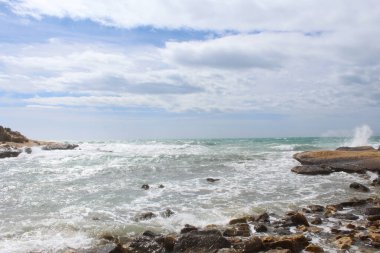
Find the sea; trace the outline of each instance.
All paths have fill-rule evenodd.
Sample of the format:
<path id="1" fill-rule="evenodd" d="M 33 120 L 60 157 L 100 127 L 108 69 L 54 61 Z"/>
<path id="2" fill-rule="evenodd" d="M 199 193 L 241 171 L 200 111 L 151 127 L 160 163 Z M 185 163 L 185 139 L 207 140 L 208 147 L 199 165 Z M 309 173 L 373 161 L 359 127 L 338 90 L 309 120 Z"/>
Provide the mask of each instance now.
<path id="1" fill-rule="evenodd" d="M 0 252 L 62 252 L 66 249 L 83 249 L 90 248 L 102 243 L 101 238 L 105 235 L 135 235 L 147 230 L 162 233 L 178 232 L 186 224 L 197 226 L 205 226 L 209 224 L 226 224 L 230 219 L 249 214 L 258 214 L 264 211 L 280 215 L 308 204 L 327 204 L 336 203 L 354 197 L 368 197 L 372 195 L 379 195 L 379 190 L 371 187 L 371 193 L 359 193 L 350 189 L 348 185 L 354 181 L 368 185 L 374 174 L 363 175 L 349 174 L 341 172 L 322 176 L 312 176 L 298 175 L 291 172 L 291 168 L 299 163 L 291 157 L 298 152 L 311 150 L 334 149 L 340 146 L 346 146 L 355 141 L 349 138 L 317 137 L 303 138 L 210 139 L 150 140 L 72 142 L 80 145 L 76 150 L 46 151 L 34 146 L 31 154 L 22 153 L 19 157 L 0 159 Z M 364 141 L 376 148 L 380 146 L 380 137 L 372 137 Z M 137 220 L 138 215 L 146 212 L 152 212 L 157 216 L 147 220 Z M 163 215 L 168 208 L 175 213 L 169 217 Z M 141 187 L 145 184 L 150 185 L 147 191 Z M 209 182 L 207 178 L 218 179 L 214 182 Z"/>

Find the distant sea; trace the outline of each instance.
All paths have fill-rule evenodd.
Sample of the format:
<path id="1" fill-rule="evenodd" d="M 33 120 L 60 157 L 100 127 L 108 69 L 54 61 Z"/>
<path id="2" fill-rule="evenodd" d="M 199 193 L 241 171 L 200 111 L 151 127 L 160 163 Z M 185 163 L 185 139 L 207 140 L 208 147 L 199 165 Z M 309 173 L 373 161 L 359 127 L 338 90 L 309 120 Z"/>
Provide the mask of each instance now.
<path id="1" fill-rule="evenodd" d="M 147 229 L 157 232 L 167 232 L 178 231 L 186 224 L 201 226 L 209 224 L 225 224 L 232 218 L 248 214 L 255 214 L 265 211 L 280 214 L 307 204 L 327 204 L 341 201 L 350 197 L 368 197 L 368 195 L 351 191 L 348 186 L 354 181 L 368 185 L 371 175 L 365 177 L 353 174 L 336 173 L 326 176 L 305 176 L 292 173 L 290 169 L 299 163 L 291 158 L 293 154 L 303 151 L 325 149 L 334 149 L 340 146 L 349 145 L 352 140 L 343 138 L 259 138 L 255 139 L 205 139 L 90 142 L 77 142 L 79 149 L 67 151 L 43 151 L 36 146 L 30 155 L 23 153 L 17 158 L 0 159 L 0 252 L 56 252 L 68 248 L 87 248 L 99 243 L 99 238 L 106 233 L 116 235 L 138 234 Z M 150 220 L 136 221 L 136 217 L 143 212 L 153 212 L 158 216 Z M 369 144 L 377 148 L 380 144 L 380 137 L 373 137 L 368 140 Z M 167 209 L 172 210 L 175 214 L 169 217 L 159 215 Z M 207 178 L 220 179 L 214 183 L 208 182 Z M 150 187 L 147 191 L 140 187 L 147 183 Z M 372 194 L 379 194 L 378 190 L 373 189 Z"/>

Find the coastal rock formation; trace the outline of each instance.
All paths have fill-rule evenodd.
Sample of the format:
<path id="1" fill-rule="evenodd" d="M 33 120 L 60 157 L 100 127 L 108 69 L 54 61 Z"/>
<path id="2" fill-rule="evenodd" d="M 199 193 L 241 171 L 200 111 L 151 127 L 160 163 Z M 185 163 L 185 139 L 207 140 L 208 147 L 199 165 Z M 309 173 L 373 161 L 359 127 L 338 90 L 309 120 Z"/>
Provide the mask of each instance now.
<path id="1" fill-rule="evenodd" d="M 295 154 L 293 158 L 300 162 L 303 166 L 298 166 L 292 169 L 293 172 L 300 174 L 306 174 L 310 175 L 321 174 L 327 174 L 331 172 L 337 172 L 341 171 L 349 173 L 364 173 L 368 171 L 380 172 L 380 151 L 370 147 L 365 146 L 361 147 L 350 148 L 344 147 L 334 151 L 309 151 Z"/>
<path id="2" fill-rule="evenodd" d="M 2 158 L 17 157 L 22 151 L 22 150 L 15 148 L 12 147 L 8 145 L 4 145 L 0 146 L 0 158 Z"/>
<path id="3" fill-rule="evenodd" d="M 11 142 L 20 143 L 24 143 L 29 141 L 29 139 L 27 138 L 19 132 L 15 131 L 13 131 L 9 128 L 5 128 L 2 126 L 0 126 L 0 142 Z"/>
<path id="4" fill-rule="evenodd" d="M 80 145 L 75 144 L 61 143 L 50 143 L 42 147 L 42 150 L 71 150 L 76 148 Z"/>

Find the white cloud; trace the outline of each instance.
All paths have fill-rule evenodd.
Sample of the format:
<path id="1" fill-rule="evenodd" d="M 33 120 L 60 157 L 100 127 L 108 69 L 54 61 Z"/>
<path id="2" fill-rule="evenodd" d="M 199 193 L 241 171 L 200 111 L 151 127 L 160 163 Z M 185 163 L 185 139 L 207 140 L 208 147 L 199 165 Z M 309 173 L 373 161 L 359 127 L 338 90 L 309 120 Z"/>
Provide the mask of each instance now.
<path id="1" fill-rule="evenodd" d="M 251 31 L 256 29 L 275 30 L 297 30 L 301 31 L 328 30 L 334 30 L 338 27 L 349 27 L 379 22 L 379 5 L 377 0 L 355 0 L 351 1 L 337 0 L 333 1 L 323 0 L 316 1 L 270 0 L 265 1 L 253 0 L 237 0 L 233 1 L 223 0 L 218 1 L 210 0 L 160 0 L 155 1 L 145 0 L 111 0 L 107 1 L 95 0 L 51 0 L 47 1 L 35 0 L 27 0 L 11 1 L 6 1 L 17 14 L 39 18 L 46 16 L 50 16 L 62 18 L 67 17 L 74 19 L 89 19 L 102 24 L 126 28 L 131 28 L 141 26 L 151 26 L 163 28 L 186 28 L 212 30 L 224 30 L 229 29 L 243 31 Z"/>

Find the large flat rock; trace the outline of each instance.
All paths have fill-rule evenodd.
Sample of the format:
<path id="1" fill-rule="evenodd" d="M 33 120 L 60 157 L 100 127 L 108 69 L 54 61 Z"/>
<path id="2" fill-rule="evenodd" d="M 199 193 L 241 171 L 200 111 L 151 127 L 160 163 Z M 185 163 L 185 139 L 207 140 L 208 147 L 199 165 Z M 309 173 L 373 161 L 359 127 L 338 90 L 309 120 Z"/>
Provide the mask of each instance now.
<path id="1" fill-rule="evenodd" d="M 370 149 L 362 150 L 345 150 L 323 151 L 311 151 L 294 154 L 293 158 L 300 162 L 303 165 L 326 166 L 331 167 L 333 171 L 343 171 L 348 172 L 363 173 L 368 170 L 380 172 L 380 150 Z"/>

